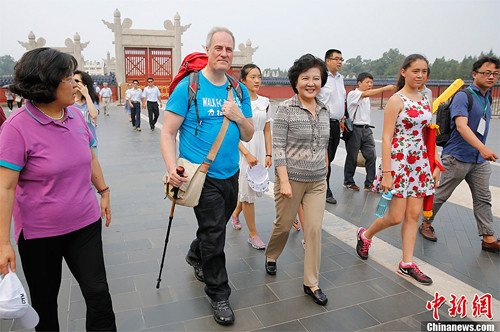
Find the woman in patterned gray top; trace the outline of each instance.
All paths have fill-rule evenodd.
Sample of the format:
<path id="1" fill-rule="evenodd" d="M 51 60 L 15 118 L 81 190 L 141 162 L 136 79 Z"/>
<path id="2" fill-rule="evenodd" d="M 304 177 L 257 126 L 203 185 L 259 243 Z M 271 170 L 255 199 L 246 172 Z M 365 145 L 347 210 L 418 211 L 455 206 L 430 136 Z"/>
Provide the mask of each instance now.
<path id="1" fill-rule="evenodd" d="M 277 110 L 273 127 L 273 151 L 276 170 L 276 178 L 274 190 L 276 205 L 276 218 L 266 252 L 266 270 L 268 274 L 275 275 L 277 270 L 276 261 L 280 255 L 287 241 L 289 232 L 302 202 L 306 223 L 304 230 L 304 238 L 306 243 L 304 263 L 304 292 L 312 297 L 315 302 L 321 305 L 327 304 L 327 298 L 318 285 L 318 279 L 321 255 L 321 231 L 326 195 L 327 149 L 329 134 L 329 109 L 316 98 L 327 79 L 326 63 L 310 54 L 306 54 L 294 62 L 288 73 L 291 85 L 296 95 L 280 104 Z"/>

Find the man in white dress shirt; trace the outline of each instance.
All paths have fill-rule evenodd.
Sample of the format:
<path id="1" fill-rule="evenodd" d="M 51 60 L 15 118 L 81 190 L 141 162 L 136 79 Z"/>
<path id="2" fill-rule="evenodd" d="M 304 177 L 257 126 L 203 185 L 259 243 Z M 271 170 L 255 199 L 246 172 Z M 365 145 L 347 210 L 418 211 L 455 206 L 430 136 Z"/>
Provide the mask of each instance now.
<path id="1" fill-rule="evenodd" d="M 331 162 L 334 160 L 336 152 L 340 139 L 341 130 L 343 130 L 344 126 L 343 122 L 345 110 L 346 90 L 345 91 L 343 76 L 338 72 L 342 66 L 343 60 L 341 51 L 334 49 L 329 49 L 325 55 L 325 60 L 328 71 L 328 77 L 325 85 L 318 96 L 318 99 L 328 106 L 330 113 L 330 134 L 328 148 L 328 161 L 327 184 L 326 202 L 333 204 L 337 203 L 330 188 L 330 182 L 329 182 L 331 171 Z"/>
<path id="2" fill-rule="evenodd" d="M 370 111 L 371 113 L 370 97 L 385 92 L 394 91 L 395 85 L 389 85 L 376 89 L 372 89 L 373 85 L 373 76 L 368 73 L 364 72 L 358 75 L 357 80 L 358 88 L 349 93 L 347 99 L 347 107 L 349 115 L 353 122 L 353 130 L 349 139 L 346 143 L 346 147 L 347 155 L 345 160 L 344 173 L 344 187 L 357 192 L 361 189 L 354 182 L 354 175 L 357 165 L 358 150 L 360 151 L 365 159 L 366 178 L 364 184 L 364 189 L 369 191 L 375 178 L 375 172 L 376 156 L 375 143 L 371 128 L 375 128 L 370 123 Z"/>
<path id="3" fill-rule="evenodd" d="M 141 131 L 140 124 L 141 109 L 140 104 L 142 96 L 142 91 L 139 87 L 139 80 L 133 80 L 133 88 L 129 92 L 128 96 L 131 109 L 131 118 L 132 126 L 134 130 Z"/>
<path id="4" fill-rule="evenodd" d="M 147 104 L 149 122 L 151 131 L 154 131 L 156 122 L 157 122 L 159 115 L 159 111 L 158 102 L 161 108 L 162 104 L 161 99 L 161 93 L 159 89 L 155 86 L 153 82 L 154 82 L 153 78 L 149 77 L 148 80 L 148 86 L 144 90 L 142 96 L 142 108 L 145 109 Z"/>
<path id="5" fill-rule="evenodd" d="M 101 89 L 99 93 L 100 97 L 100 105 L 104 112 L 104 115 L 109 116 L 108 108 L 110 104 L 112 101 L 112 90 L 108 87 L 108 83 L 104 81 L 103 86 L 103 88 Z"/>

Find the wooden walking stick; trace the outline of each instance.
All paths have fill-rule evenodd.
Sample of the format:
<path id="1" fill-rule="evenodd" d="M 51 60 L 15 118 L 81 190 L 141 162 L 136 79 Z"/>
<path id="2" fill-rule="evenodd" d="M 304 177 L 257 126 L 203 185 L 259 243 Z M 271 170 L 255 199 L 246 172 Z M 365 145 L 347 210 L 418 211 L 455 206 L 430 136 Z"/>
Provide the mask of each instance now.
<path id="1" fill-rule="evenodd" d="M 156 288 L 158 289 L 160 288 L 162 269 L 163 269 L 165 257 L 168 241 L 171 228 L 173 217 L 176 201 L 178 198 L 178 194 L 179 188 L 175 187 L 174 186 L 173 191 L 174 192 L 173 197 L 169 219 L 165 241 L 162 258 L 160 268 L 159 276 L 158 276 Z M 183 177 L 184 172 L 184 168 L 181 166 L 176 167 L 176 171 L 179 176 Z"/>

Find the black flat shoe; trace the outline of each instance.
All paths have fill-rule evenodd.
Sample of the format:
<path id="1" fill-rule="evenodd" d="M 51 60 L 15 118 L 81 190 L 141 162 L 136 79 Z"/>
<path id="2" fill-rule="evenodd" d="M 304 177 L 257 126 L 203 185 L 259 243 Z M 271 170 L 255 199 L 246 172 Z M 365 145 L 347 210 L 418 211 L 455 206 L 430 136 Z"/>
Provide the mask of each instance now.
<path id="1" fill-rule="evenodd" d="M 322 290 L 318 288 L 318 289 L 313 292 L 308 286 L 304 285 L 303 286 L 304 292 L 308 295 L 312 297 L 314 302 L 320 305 L 324 305 L 328 302 L 328 298 L 327 297 L 323 292 Z"/>
<path id="2" fill-rule="evenodd" d="M 276 262 L 268 262 L 266 259 L 265 266 L 266 272 L 270 275 L 275 275 L 277 271 L 277 266 Z"/>

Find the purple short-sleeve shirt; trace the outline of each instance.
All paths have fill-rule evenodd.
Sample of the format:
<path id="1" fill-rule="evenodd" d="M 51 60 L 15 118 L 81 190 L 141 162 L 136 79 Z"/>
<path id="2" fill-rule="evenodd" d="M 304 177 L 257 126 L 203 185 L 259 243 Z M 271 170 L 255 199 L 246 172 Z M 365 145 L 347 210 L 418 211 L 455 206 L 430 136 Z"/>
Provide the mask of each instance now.
<path id="1" fill-rule="evenodd" d="M 0 129 L 0 166 L 20 172 L 15 197 L 13 213 L 16 242 L 22 230 L 25 239 L 31 239 L 63 235 L 80 229 L 98 220 L 100 216 L 100 208 L 91 184 L 91 155 L 90 148 L 94 139 L 80 111 L 72 106 L 67 107 L 62 122 L 52 120 L 27 101 L 25 107 L 19 109 L 10 116 Z"/>

